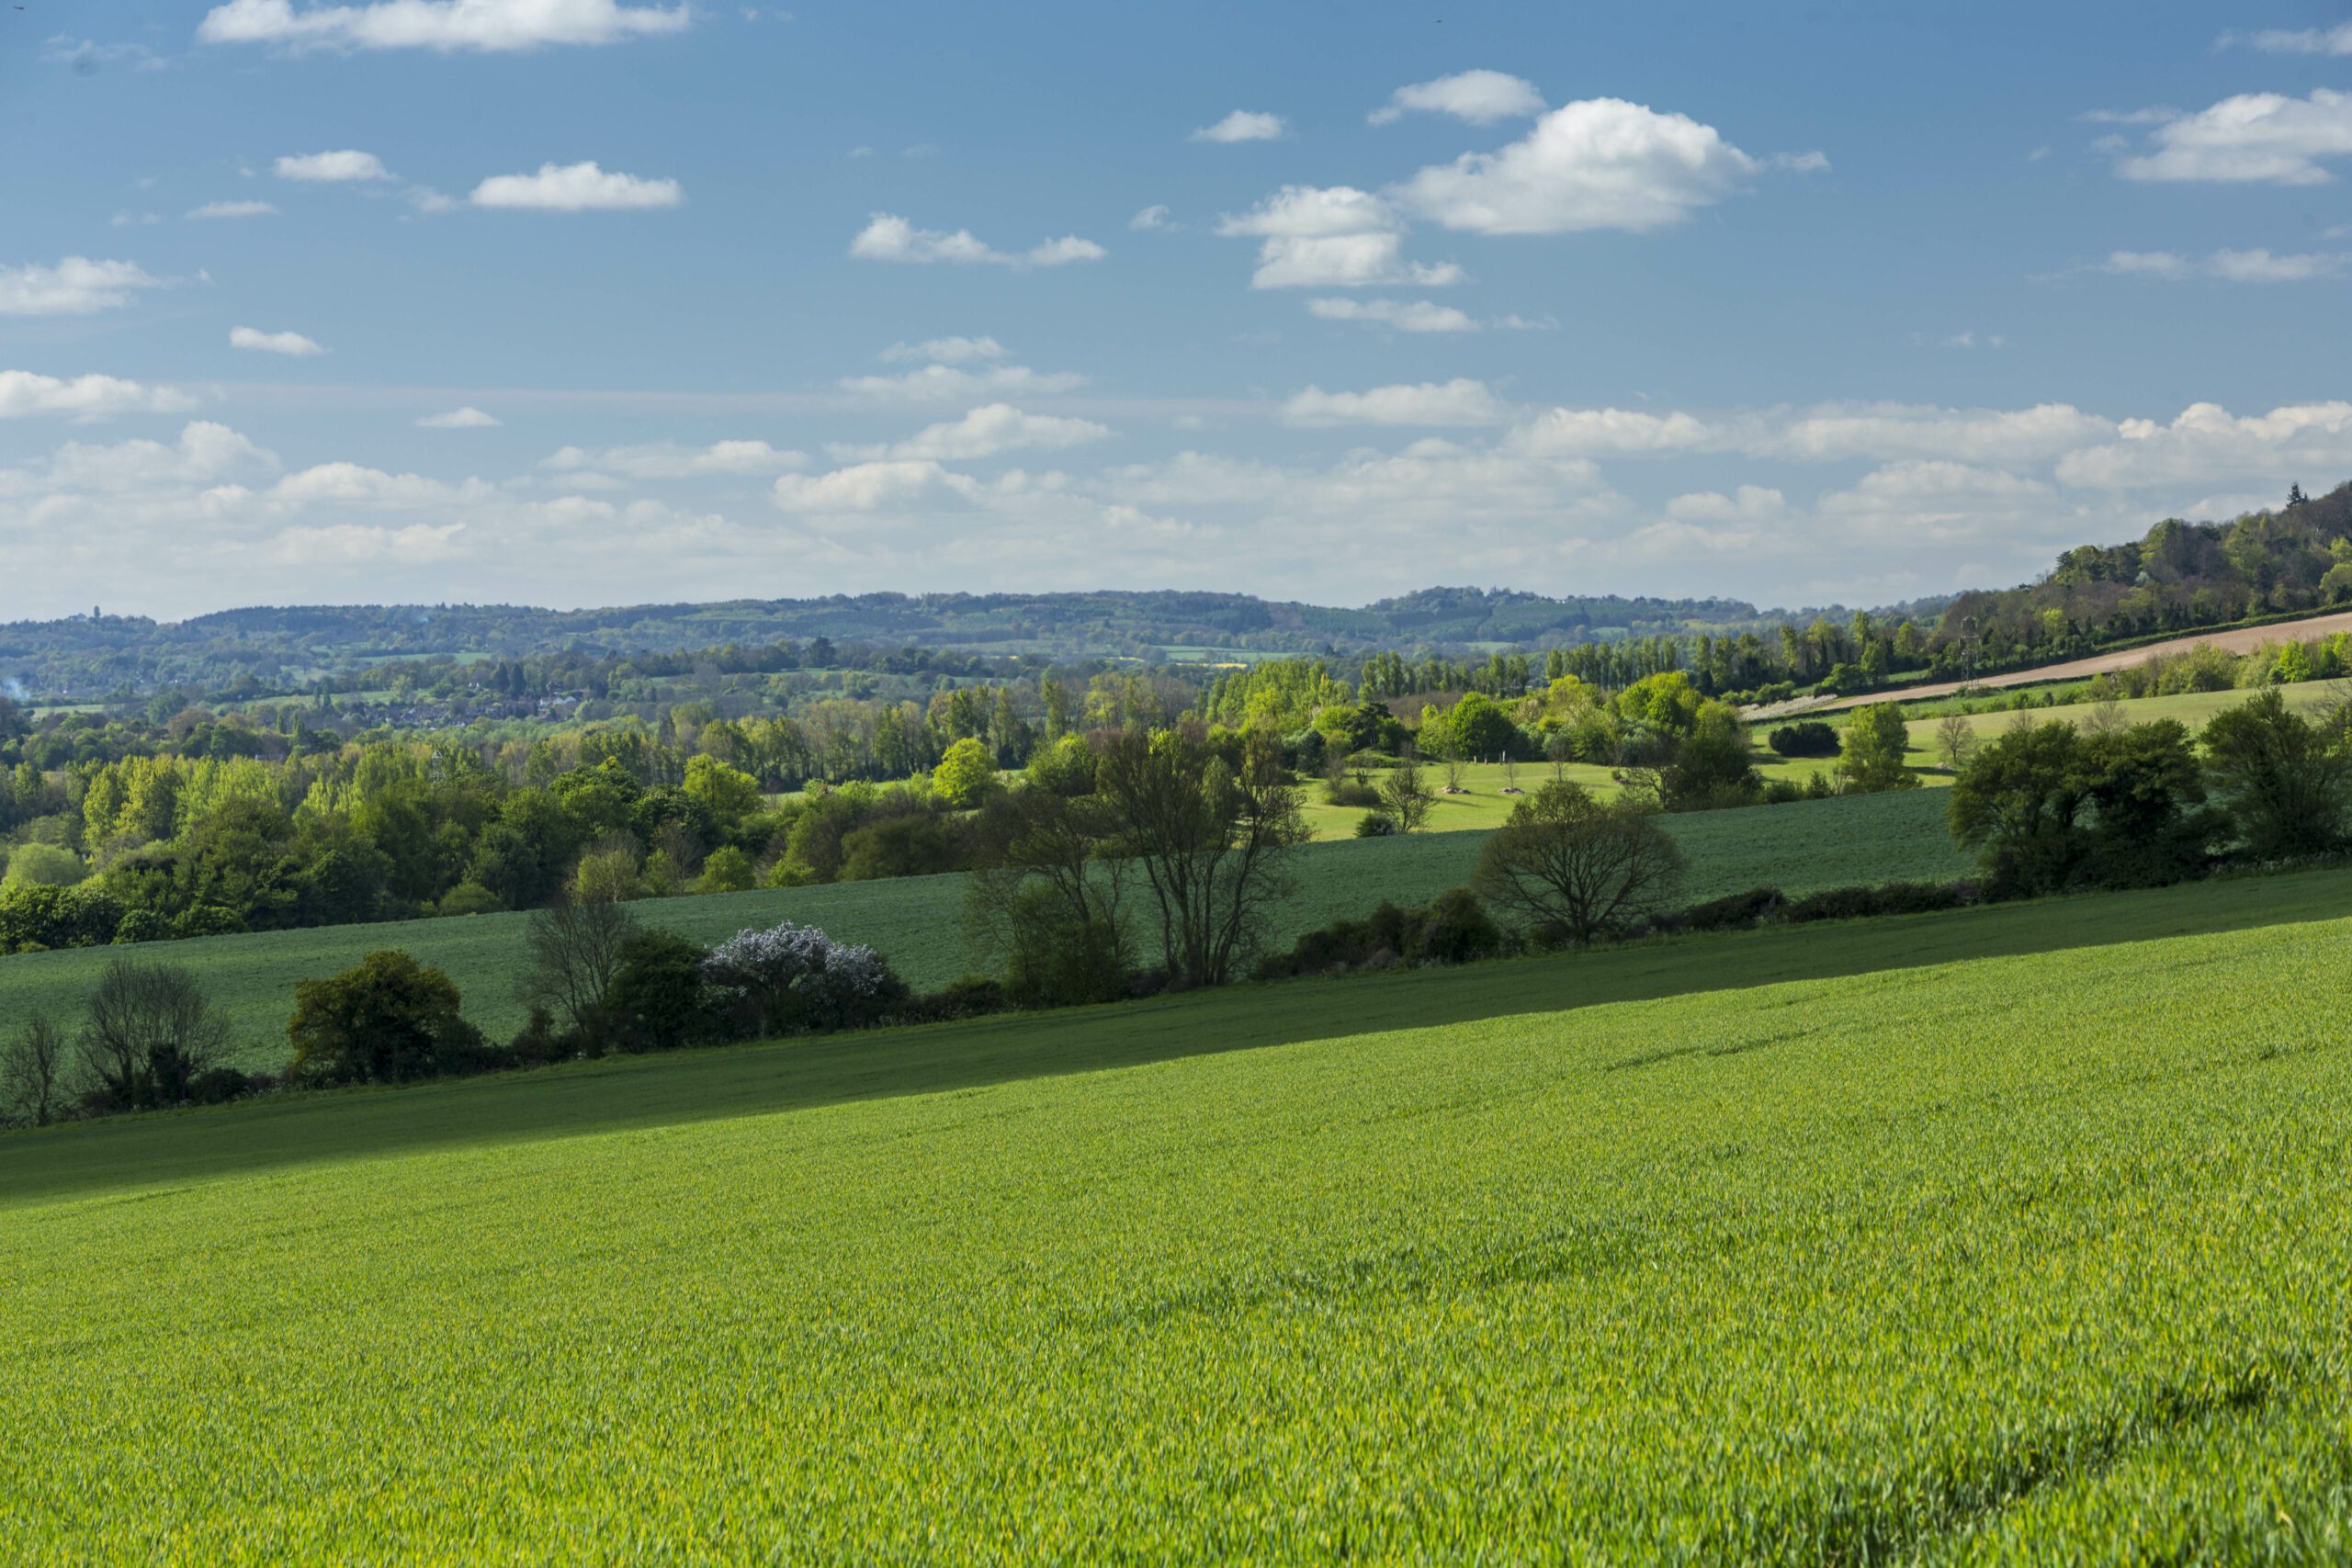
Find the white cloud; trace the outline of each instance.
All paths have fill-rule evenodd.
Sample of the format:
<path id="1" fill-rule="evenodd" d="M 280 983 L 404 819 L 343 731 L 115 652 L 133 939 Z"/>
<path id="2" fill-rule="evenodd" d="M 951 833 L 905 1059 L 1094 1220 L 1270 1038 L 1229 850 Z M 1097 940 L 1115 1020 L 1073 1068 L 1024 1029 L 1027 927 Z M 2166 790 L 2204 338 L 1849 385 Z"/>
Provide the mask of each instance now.
<path id="1" fill-rule="evenodd" d="M 1480 330 L 1480 323 L 1460 310 L 1425 300 L 1362 299 L 1338 297 L 1309 299 L 1307 310 L 1317 319 L 1365 322 L 1417 333 L 1470 333 Z"/>
<path id="2" fill-rule="evenodd" d="M 130 261 L 96 260 L 72 254 L 51 266 L 30 265 L 0 267 L 0 315 L 40 316 L 88 314 L 129 305 L 137 291 L 163 287 L 162 282 Z"/>
<path id="3" fill-rule="evenodd" d="M 1007 349 L 991 336 L 951 336 L 927 340 L 917 344 L 897 343 L 883 350 L 879 357 L 886 362 L 899 363 L 918 361 L 942 365 L 956 365 L 1000 359 L 1005 356 Z"/>
<path id="4" fill-rule="evenodd" d="M 698 447 L 662 443 L 591 449 L 569 445 L 542 461 L 542 467 L 561 473 L 585 472 L 612 474 L 638 479 L 687 479 L 716 476 L 762 477 L 804 467 L 808 459 L 803 452 L 775 447 L 763 440 L 733 439 Z"/>
<path id="5" fill-rule="evenodd" d="M 2232 282 L 2268 283 L 2309 281 L 2343 276 L 2348 258 L 2343 254 L 2320 253 L 2276 254 L 2262 248 L 2217 251 L 2201 259 L 2169 252 L 2114 252 L 2095 269 L 2120 276 L 2145 276 L 2175 281 L 2201 276 Z"/>
<path id="6" fill-rule="evenodd" d="M 677 181 L 667 178 L 645 178 L 616 171 L 605 172 L 593 160 L 567 165 L 544 163 L 535 174 L 497 175 L 481 181 L 469 197 L 470 203 L 478 208 L 554 211 L 634 210 L 675 207 L 684 199 Z"/>
<path id="7" fill-rule="evenodd" d="M 877 212 L 854 239 L 847 253 L 854 258 L 899 264 L 984 264 L 1014 266 L 1051 266 L 1102 259 L 1109 254 L 1100 244 L 1073 235 L 1052 239 L 1019 254 L 999 252 L 962 229 L 952 232 L 917 229 L 906 218 Z"/>
<path id="8" fill-rule="evenodd" d="M 415 211 L 424 214 L 438 214 L 454 210 L 461 205 L 458 200 L 430 186 L 413 186 L 403 192 L 402 197 Z"/>
<path id="9" fill-rule="evenodd" d="M 1513 430 L 1511 440 L 1529 452 L 1582 457 L 1726 452 L 1781 461 L 1823 462 L 1936 458 L 1990 464 L 2044 462 L 2081 446 L 2113 437 L 2116 423 L 2064 404 L 2046 404 L 2022 410 L 1973 410 L 1887 403 L 1831 404 L 1799 409 L 1779 408 L 1703 418 L 1681 410 L 1664 413 L 1608 408 L 1548 410 Z"/>
<path id="10" fill-rule="evenodd" d="M 1236 109 L 1215 124 L 1194 130 L 1188 139 L 1196 141 L 1229 144 L 1252 141 L 1280 140 L 1286 132 L 1284 118 L 1275 114 Z"/>
<path id="11" fill-rule="evenodd" d="M 1425 168 L 1391 194 L 1400 206 L 1451 229 L 1498 234 L 1537 234 L 1602 229 L 1645 231 L 1681 220 L 1696 209 L 1726 198 L 1755 173 L 1758 164 L 1709 125 L 1622 100 L 1605 98 L 1576 101 L 1544 115 L 1525 138 L 1493 153 L 1466 153 L 1451 164 Z"/>
<path id="12" fill-rule="evenodd" d="M 959 420 L 933 424 L 904 441 L 884 446 L 837 446 L 830 450 L 840 460 L 968 460 L 984 458 L 1016 450 L 1061 450 L 1110 437 L 1114 433 L 1102 424 L 1078 418 L 1028 414 L 1005 402 L 974 408 Z"/>
<path id="13" fill-rule="evenodd" d="M 1022 366 L 997 366 L 976 371 L 940 363 L 899 375 L 844 378 L 838 383 L 842 389 L 859 398 L 878 401 L 926 403 L 968 400 L 979 397 L 1028 394 L 1058 394 L 1073 390 L 1085 384 L 1085 376 L 1072 372 L 1042 373 Z"/>
<path id="14" fill-rule="evenodd" d="M 1442 287 L 1460 280 L 1458 265 L 1408 265 L 1400 259 L 1404 223 L 1396 210 L 1382 197 L 1353 187 L 1285 186 L 1247 213 L 1221 218 L 1216 232 L 1228 237 L 1256 237 L 1261 241 L 1253 288 L 1295 287 L 1345 288 L 1408 284 Z"/>
<path id="15" fill-rule="evenodd" d="M 2152 151 L 2120 160 L 2117 171 L 2127 179 L 2163 182 L 2193 181 L 2304 186 L 2328 183 L 2333 177 L 2320 161 L 2352 154 L 2352 95 L 2320 87 L 2304 99 L 2268 92 L 2233 96 L 2196 113 L 2169 119 L 2151 134 Z"/>
<path id="16" fill-rule="evenodd" d="M 2262 29 L 2249 34 L 2223 33 L 2216 42 L 2225 47 L 2240 43 L 2265 52 L 2300 54 L 2352 55 L 2352 21 L 2323 29 Z"/>
<path id="17" fill-rule="evenodd" d="M 216 201 L 203 204 L 187 211 L 185 215 L 189 220 L 235 220 L 277 214 L 278 209 L 269 202 L 251 199 Z"/>
<path id="18" fill-rule="evenodd" d="M 275 162 L 275 172 L 278 178 L 305 182 L 326 183 L 386 181 L 394 177 L 374 153 L 347 149 L 300 155 L 281 155 Z"/>
<path id="19" fill-rule="evenodd" d="M 499 427 L 503 422 L 482 410 L 468 405 L 443 412 L 421 417 L 414 422 L 416 427 L 429 429 L 465 429 Z"/>
<path id="20" fill-rule="evenodd" d="M 797 513 L 870 513 L 886 507 L 901 506 L 946 494 L 968 497 L 978 490 L 978 482 L 929 460 L 886 460 L 858 464 L 819 476 L 786 475 L 775 480 L 772 499 L 780 509 Z"/>
<path id="21" fill-rule="evenodd" d="M 228 338 L 232 346 L 238 349 L 299 357 L 322 355 L 326 351 L 319 343 L 300 333 L 289 331 L 271 333 L 239 325 L 232 329 Z"/>
<path id="22" fill-rule="evenodd" d="M 1170 209 L 1166 204 L 1154 204 L 1139 210 L 1129 221 L 1128 229 L 1140 231 L 1169 231 L 1181 227 L 1170 220 Z"/>
<path id="23" fill-rule="evenodd" d="M 1312 427 L 1360 424 L 1468 427 L 1499 423 L 1505 415 L 1503 406 L 1482 381 L 1458 378 L 1446 383 L 1399 384 L 1375 388 L 1361 392 L 1329 392 L 1312 386 L 1291 397 L 1283 407 L 1285 423 Z"/>
<path id="24" fill-rule="evenodd" d="M 468 527 L 464 523 L 390 526 L 345 523 L 314 526 L 290 526 L 274 536 L 266 552 L 269 559 L 280 565 L 412 565 L 439 562 L 453 556 L 456 537 Z"/>
<path id="25" fill-rule="evenodd" d="M 1688 493 L 1673 497 L 1665 506 L 1669 518 L 1687 523 L 1754 523 L 1781 517 L 1788 512 L 1787 497 L 1779 489 L 1743 483 L 1731 494 L 1711 491 Z"/>
<path id="26" fill-rule="evenodd" d="M 194 408 L 196 400 L 175 389 L 93 374 L 64 379 L 20 370 L 0 371 L 0 420 L 49 414 L 85 422 L 130 412 L 171 412 Z"/>
<path id="27" fill-rule="evenodd" d="M 2352 402 L 2338 401 L 2283 406 L 2260 415 L 2235 417 L 2218 405 L 2205 401 L 2191 405 L 2167 424 L 2139 419 L 2123 421 L 2113 442 L 2068 453 L 2056 466 L 2057 478 L 2066 485 L 2093 488 L 2133 488 L 2162 484 L 2209 487 L 2221 480 L 2270 478 L 2282 484 L 2318 473 L 2339 474 L 2352 468 Z"/>
<path id="28" fill-rule="evenodd" d="M 230 0 L 208 12 L 198 30 L 198 40 L 215 43 L 270 43 L 296 48 L 368 49 L 422 48 L 444 51 L 503 51 L 526 50 L 550 44 L 605 44 L 630 38 L 679 31 L 688 25 L 688 8 L 621 5 L 615 0 L 377 0 L 373 3 L 297 6 L 289 0 Z"/>
<path id="29" fill-rule="evenodd" d="M 46 61 L 66 65 L 85 74 L 106 65 L 128 64 L 139 72 L 165 69 L 170 62 L 141 43 L 132 41 L 100 43 L 92 39 L 76 39 L 67 33 L 51 37 L 41 57 Z"/>
<path id="30" fill-rule="evenodd" d="M 1851 488 L 1823 496 L 1818 504 L 1820 512 L 1852 537 L 1885 546 L 1911 542 L 1954 543 L 2014 536 L 2026 528 L 2050 529 L 2054 511 L 2049 487 L 2032 479 L 1998 469 L 1941 460 L 1910 460 L 1889 464 L 1864 476 Z"/>
<path id="31" fill-rule="evenodd" d="M 1391 124 L 1408 111 L 1437 112 L 1479 125 L 1543 113 L 1544 102 L 1533 85 L 1524 79 L 1491 70 L 1478 68 L 1396 89 L 1387 105 L 1368 116 L 1370 124 Z"/>

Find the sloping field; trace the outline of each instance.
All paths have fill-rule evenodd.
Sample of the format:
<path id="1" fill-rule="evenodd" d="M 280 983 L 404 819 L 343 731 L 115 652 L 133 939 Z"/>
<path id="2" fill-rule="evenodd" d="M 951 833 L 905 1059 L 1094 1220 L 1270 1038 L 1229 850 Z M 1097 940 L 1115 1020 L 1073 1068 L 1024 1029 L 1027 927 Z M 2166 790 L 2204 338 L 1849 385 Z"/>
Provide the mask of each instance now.
<path id="1" fill-rule="evenodd" d="M 1258 987 L 1121 1007 L 126 1120 L 0 1138 L 0 1537 L 26 1560 L 747 1559 L 882 1562 L 1479 1560 L 2342 1560 L 2352 1538 L 2352 1009 L 2341 987 L 2352 875 L 2330 874 L 1748 935 L 1443 972 Z"/>
<path id="2" fill-rule="evenodd" d="M 527 964 L 526 915 L 506 914 L 210 938 L 144 947 L 137 955 L 192 965 L 232 1019 L 241 1044 L 240 1066 L 273 1071 L 285 1060 L 284 1031 L 298 980 L 334 974 L 377 948 L 399 948 L 447 971 L 463 994 L 469 1016 L 496 1038 L 510 1036 L 525 1021 L 513 981 Z M 1699 814 L 1668 820 L 1693 864 L 1685 893 L 1692 902 L 1768 883 L 1793 892 L 1860 882 L 1960 877 L 1970 863 L 1951 846 L 1941 800 L 1916 792 Z M 706 942 L 786 919 L 819 924 L 839 937 L 875 945 L 920 989 L 938 987 L 973 965 L 964 930 L 964 878 L 949 875 L 651 901 L 633 906 L 647 919 Z M 1314 844 L 1301 853 L 1296 893 L 1276 927 L 1283 946 L 1304 931 L 1371 910 L 1384 897 L 1410 907 L 1467 879 L 1486 835 L 1456 832 Z M 0 957 L 0 1027 L 32 1010 L 76 1019 L 100 966 L 124 950 L 96 949 Z"/>
<path id="3" fill-rule="evenodd" d="M 2279 623 L 2193 635 L 2067 662 L 1981 676 L 1974 681 L 1925 683 L 1858 697 L 1803 698 L 1744 710 L 1743 716 L 1753 722 L 1836 711 L 1864 704 L 1892 700 L 1913 701 L 1948 695 L 1966 688 L 1995 689 L 2087 677 L 2136 666 L 2160 655 L 2185 653 L 2203 643 L 2240 655 L 2267 643 L 2310 639 L 2352 629 L 2352 611 Z"/>

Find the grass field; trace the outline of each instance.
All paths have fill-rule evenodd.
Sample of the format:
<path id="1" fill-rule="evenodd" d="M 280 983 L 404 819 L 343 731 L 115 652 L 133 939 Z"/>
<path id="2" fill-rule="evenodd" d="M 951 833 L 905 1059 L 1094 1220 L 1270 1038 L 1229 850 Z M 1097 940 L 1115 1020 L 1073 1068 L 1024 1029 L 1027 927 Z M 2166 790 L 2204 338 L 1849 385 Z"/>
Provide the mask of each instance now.
<path id="1" fill-rule="evenodd" d="M 2352 1003 L 2331 981 L 2352 949 L 2352 874 L 2321 874 L 1665 943 L 1513 964 L 1231 990 L 1125 1006 L 127 1119 L 0 1137 L 0 1332 L 13 1351 L 0 1402 L 0 1537 L 24 1560 L 747 1559 L 808 1561 L 2342 1561 L 2352 1549 Z"/>
<path id="2" fill-rule="evenodd" d="M 275 1071 L 285 1060 L 284 1031 L 298 980 L 337 973 L 376 948 L 399 948 L 447 971 L 464 996 L 468 1014 L 496 1039 L 510 1036 L 524 1021 L 513 980 L 526 964 L 525 915 L 504 914 L 209 938 L 143 948 L 139 954 L 192 965 L 233 1020 L 243 1067 Z M 1859 882 L 1959 877 L 1970 863 L 1951 846 L 1939 800 L 1917 792 L 1692 815 L 1667 820 L 1692 864 L 1684 892 L 1690 902 L 1770 883 L 1792 893 Z M 644 918 L 705 942 L 786 919 L 820 925 L 836 936 L 876 945 L 917 988 L 933 988 L 974 966 L 963 924 L 964 879 L 952 875 L 670 899 L 635 905 Z M 1273 933 L 1284 947 L 1305 931 L 1367 911 L 1385 897 L 1410 907 L 1468 878 L 1484 835 L 1425 832 L 1406 838 L 1314 844 L 1302 855 L 1295 891 Z M 99 968 L 121 950 L 89 949 L 0 957 L 0 1021 L 39 1010 L 68 1021 L 77 1016 Z"/>

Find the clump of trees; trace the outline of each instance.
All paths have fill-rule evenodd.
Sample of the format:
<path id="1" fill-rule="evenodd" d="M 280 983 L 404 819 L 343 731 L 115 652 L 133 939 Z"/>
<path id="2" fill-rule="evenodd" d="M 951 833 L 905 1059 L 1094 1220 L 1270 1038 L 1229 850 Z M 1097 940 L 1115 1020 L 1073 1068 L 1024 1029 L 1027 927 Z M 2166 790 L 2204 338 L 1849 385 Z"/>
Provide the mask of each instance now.
<path id="1" fill-rule="evenodd" d="M 2290 710 L 2276 691 L 2267 691 L 2209 721 L 2199 746 L 2176 720 L 2107 725 L 2090 731 L 2060 721 L 2022 722 L 1977 750 L 1961 769 L 1951 793 L 1951 819 L 1956 840 L 1978 852 L 1989 889 L 1998 896 L 2029 896 L 2081 886 L 2150 886 L 2197 876 L 2226 860 L 2265 864 L 2340 854 L 2352 845 L 2352 721 L 2341 708 L 2314 722 Z"/>

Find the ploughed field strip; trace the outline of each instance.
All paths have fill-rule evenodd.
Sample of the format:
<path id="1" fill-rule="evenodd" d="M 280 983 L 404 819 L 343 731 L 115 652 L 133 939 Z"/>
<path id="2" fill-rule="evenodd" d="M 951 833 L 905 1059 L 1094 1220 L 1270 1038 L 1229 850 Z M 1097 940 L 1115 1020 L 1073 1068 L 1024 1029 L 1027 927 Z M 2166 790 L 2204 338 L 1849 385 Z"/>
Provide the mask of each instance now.
<path id="1" fill-rule="evenodd" d="M 1255 987 L 1154 1002 L 93 1123 L 0 1140 L 1 1329 L 15 1354 L 0 1392 L 0 1536 L 29 1557 L 742 1556 L 890 1561 L 1445 1558 L 1770 1561 L 2276 1556 L 2341 1561 L 2352 1540 L 2352 1002 L 2337 981 L 2352 953 L 2352 874 L 2325 874 L 1778 931 L 1447 971 Z M 1662 953 L 1700 990 L 1663 996 Z"/>
<path id="2" fill-rule="evenodd" d="M 526 1020 L 513 980 L 528 964 L 526 914 L 513 913 L 215 937 L 136 949 L 137 955 L 190 965 L 234 1023 L 239 1065 L 248 1070 L 280 1071 L 288 1056 L 284 1032 L 299 980 L 338 974 L 375 949 L 398 948 L 446 971 L 464 994 L 467 1016 L 497 1039 L 511 1035 Z M 1951 844 L 1941 795 L 1917 791 L 1695 814 L 1665 819 L 1691 863 L 1684 897 L 1695 902 L 1770 884 L 1794 894 L 1832 886 L 1897 880 L 1948 880 L 1969 874 L 1972 861 Z M 632 908 L 647 920 L 709 943 L 746 927 L 786 919 L 820 925 L 841 940 L 875 945 L 916 988 L 935 988 L 976 965 L 966 934 L 964 876 L 954 874 L 637 902 Z M 1385 897 L 1409 908 L 1468 879 L 1487 835 L 1475 831 L 1312 844 L 1298 856 L 1295 894 L 1277 913 L 1272 937 L 1284 948 L 1306 931 L 1364 914 Z M 103 964 L 130 949 L 100 948 L 0 957 L 0 1021 L 40 1009 L 67 1022 L 78 1016 Z"/>

